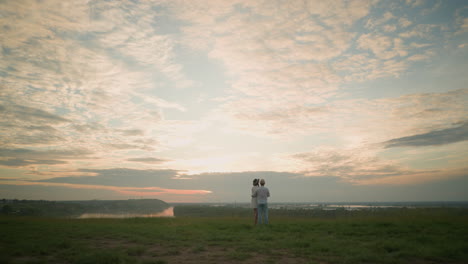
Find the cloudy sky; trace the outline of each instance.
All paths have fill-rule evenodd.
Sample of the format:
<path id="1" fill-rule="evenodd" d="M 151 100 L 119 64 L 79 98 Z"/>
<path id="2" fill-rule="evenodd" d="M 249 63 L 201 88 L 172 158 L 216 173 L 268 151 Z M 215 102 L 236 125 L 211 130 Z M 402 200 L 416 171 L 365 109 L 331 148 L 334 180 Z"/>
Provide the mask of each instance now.
<path id="1" fill-rule="evenodd" d="M 0 198 L 65 200 L 156 198 L 171 202 L 248 202 L 252 178 L 265 178 L 272 194 L 271 202 L 358 201 L 395 201 L 468 200 L 468 4 L 465 0 L 435 1 L 408 0 L 404 1 L 306 1 L 198 0 L 180 1 L 0 0 Z"/>

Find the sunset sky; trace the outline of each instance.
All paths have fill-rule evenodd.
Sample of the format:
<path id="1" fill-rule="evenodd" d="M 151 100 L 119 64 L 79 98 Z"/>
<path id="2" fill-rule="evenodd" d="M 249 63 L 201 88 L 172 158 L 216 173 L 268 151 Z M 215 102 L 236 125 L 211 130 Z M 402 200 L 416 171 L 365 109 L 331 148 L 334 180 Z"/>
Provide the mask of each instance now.
<path id="1" fill-rule="evenodd" d="M 0 198 L 16 199 L 73 200 L 157 198 L 169 202 L 249 202 L 253 178 L 264 178 L 271 193 L 271 202 L 404 201 L 468 200 L 468 4 L 466 0 L 432 1 L 407 0 L 403 1 L 306 1 L 196 0 L 178 1 L 0 0 Z"/>

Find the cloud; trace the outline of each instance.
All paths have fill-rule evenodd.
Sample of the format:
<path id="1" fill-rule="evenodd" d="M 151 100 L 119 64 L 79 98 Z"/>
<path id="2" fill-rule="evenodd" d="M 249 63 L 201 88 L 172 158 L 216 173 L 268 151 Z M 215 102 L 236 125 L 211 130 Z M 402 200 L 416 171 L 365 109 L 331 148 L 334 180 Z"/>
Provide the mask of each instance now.
<path id="1" fill-rule="evenodd" d="M 287 138 L 291 135 L 301 135 L 305 134 L 319 136 L 324 132 L 342 144 L 346 144 L 347 139 L 352 137 L 359 138 L 369 143 L 377 143 L 408 135 L 425 133 L 429 130 L 442 129 L 462 121 L 468 113 L 468 109 L 465 103 L 468 93 L 467 88 L 445 92 L 435 93 L 418 93 L 386 98 L 366 99 L 336 99 L 318 107 L 303 105 L 298 100 L 295 104 L 282 101 L 277 102 L 270 100 L 248 98 L 234 102 L 225 103 L 225 107 L 221 113 L 232 117 L 228 128 L 238 131 L 259 136 L 280 137 Z M 388 64 L 389 69 L 399 66 Z M 344 134 L 338 131 L 347 131 Z M 374 126 L 368 124 L 379 124 Z M 388 131 L 392 131 L 391 135 Z"/>
<path id="2" fill-rule="evenodd" d="M 457 126 L 440 130 L 436 130 L 421 134 L 410 136 L 393 139 L 388 141 L 384 142 L 386 148 L 399 147 L 429 146 L 442 145 L 454 143 L 463 141 L 468 140 L 468 122 L 464 122 Z"/>
<path id="3" fill-rule="evenodd" d="M 157 164 L 162 163 L 167 161 L 166 159 L 162 159 L 151 157 L 147 157 L 145 158 L 133 158 L 127 159 L 127 161 L 136 162 L 146 163 L 151 164 Z"/>
<path id="4" fill-rule="evenodd" d="M 0 165 L 14 167 L 22 167 L 32 165 L 49 165 L 66 164 L 67 162 L 59 160 L 46 160 L 42 159 L 34 160 L 29 160 L 13 158 L 14 159 L 0 159 Z"/>
<path id="5" fill-rule="evenodd" d="M 201 190 L 179 189 L 170 189 L 155 187 L 145 187 L 143 188 L 123 188 L 118 190 L 118 192 L 123 194 L 135 196 L 152 196 L 164 194 L 181 195 L 204 195 L 212 193 L 212 191 L 206 190 Z"/>
<path id="6" fill-rule="evenodd" d="M 225 202 L 250 203 L 250 187 L 254 178 L 264 178 L 271 194 L 269 202 L 338 202 L 347 201 L 351 202 L 374 201 L 432 201 L 436 200 L 447 201 L 466 200 L 467 195 L 465 186 L 468 182 L 468 176 L 464 176 L 445 180 L 441 177 L 437 180 L 420 184 L 392 184 L 391 189 L 387 184 L 353 185 L 340 181 L 334 177 L 301 177 L 301 175 L 284 173 L 252 172 L 224 174 L 216 174 L 207 180 L 215 179 L 212 184 L 220 188 L 210 193 L 206 190 L 184 189 L 180 191 L 200 191 L 195 194 L 172 194 L 168 192 L 161 194 L 144 196 L 152 192 L 161 193 L 161 189 L 126 188 L 107 186 L 100 186 L 72 185 L 56 183 L 43 183 L 20 181 L 11 181 L 0 180 L 0 191 L 5 198 L 20 198 L 38 200 L 42 199 L 53 200 L 113 199 L 126 199 L 138 197 L 152 197 L 161 199 L 167 202 Z M 230 180 L 226 186 L 222 185 L 224 177 L 239 179 L 240 184 L 232 185 Z M 230 196 L 222 196 L 227 192 Z"/>
<path id="7" fill-rule="evenodd" d="M 435 36 L 437 36 L 437 31 L 442 29 L 443 28 L 441 25 L 429 24 L 418 24 L 410 28 L 406 31 L 400 33 L 399 36 L 405 39 L 413 38 L 426 39 L 435 39 Z"/>
<path id="8" fill-rule="evenodd" d="M 48 182 L 91 185 L 108 185 L 124 187 L 142 187 L 166 185 L 173 177 L 177 176 L 179 172 L 176 170 L 141 170 L 121 168 L 116 168 L 114 169 L 80 169 L 79 172 L 91 173 L 95 176 L 78 176 L 58 177 L 41 180 L 41 182 Z"/>
<path id="9" fill-rule="evenodd" d="M 212 15 L 208 18 L 201 15 L 205 10 L 205 2 L 198 2 L 180 10 L 177 4 L 173 6 L 174 14 L 185 23 L 181 26 L 184 42 L 188 47 L 208 52 L 210 57 L 222 62 L 230 79 L 231 88 L 229 94 L 210 118 L 223 120 L 230 129 L 243 133 L 268 136 L 279 136 L 286 126 L 291 133 L 300 132 L 298 128 L 315 129 L 325 115 L 310 112 L 311 109 L 324 108 L 323 104 L 332 105 L 334 100 L 346 95 L 347 87 L 357 81 L 362 82 L 384 78 L 399 78 L 408 74 L 415 63 L 428 62 L 430 58 L 437 54 L 435 50 L 428 50 L 427 41 L 436 39 L 443 28 L 442 24 L 427 25 L 415 24 L 415 19 L 410 11 L 402 11 L 390 4 L 360 1 L 307 2 L 295 1 L 288 4 L 264 2 L 232 2 L 232 7 L 224 2 L 211 5 L 206 12 Z M 424 38 L 414 39 L 416 32 L 422 33 Z M 367 21 L 372 25 L 362 30 Z"/>
<path id="10" fill-rule="evenodd" d="M 15 167 L 30 167 L 35 170 L 35 165 L 59 165 L 68 164 L 72 160 L 77 160 L 90 159 L 94 153 L 86 149 L 70 149 L 42 150 L 37 150 L 22 148 L 0 148 L 0 165 L 4 166 Z"/>
<path id="11" fill-rule="evenodd" d="M 415 135 L 424 134 L 434 130 L 441 130 L 452 126 L 465 120 L 468 113 L 468 109 L 465 103 L 468 98 L 468 89 L 462 89 L 445 92 L 433 93 L 418 93 L 386 98 L 366 99 L 336 100 L 328 105 L 328 111 L 323 117 L 323 122 L 317 123 L 325 131 L 346 131 L 346 133 L 336 133 L 336 137 L 342 137 L 341 144 L 345 144 L 346 137 L 354 137 L 362 139 L 362 142 L 379 144 L 392 139 Z"/>
<path id="12" fill-rule="evenodd" d="M 89 123 L 79 124 L 76 123 L 72 125 L 72 127 L 73 129 L 81 133 L 88 134 L 99 132 L 106 132 L 109 130 L 104 126 L 96 122 L 87 122 Z"/>
<path id="13" fill-rule="evenodd" d="M 400 17 L 402 18 L 399 18 L 398 23 L 398 25 L 402 27 L 403 28 L 409 27 L 409 26 L 413 24 L 413 22 L 412 22 L 408 19 L 404 17 Z"/>
<path id="14" fill-rule="evenodd" d="M 378 18 L 370 18 L 366 23 L 366 27 L 372 29 L 376 27 L 381 26 L 384 24 L 388 23 L 388 21 L 396 18 L 391 12 L 387 12 Z M 389 26 L 391 25 L 387 25 L 385 26 Z"/>
<path id="15" fill-rule="evenodd" d="M 466 172 L 468 168 L 466 166 L 465 168 L 447 169 L 438 170 L 416 171 L 410 172 L 406 174 L 396 175 L 380 178 L 375 178 L 364 181 L 359 183 L 361 185 L 394 185 L 392 186 L 401 185 L 417 185 L 431 183 L 433 182 L 438 183 L 443 182 L 449 180 L 466 178 L 467 176 Z"/>
<path id="16" fill-rule="evenodd" d="M 221 201 L 249 200 L 249 192 L 253 178 L 266 178 L 267 186 L 274 190 L 274 196 L 277 201 L 285 201 L 290 200 L 303 201 L 311 197 L 311 189 L 314 190 L 312 197 L 318 197 L 330 191 L 320 190 L 321 184 L 332 185 L 337 181 L 330 177 L 322 177 L 306 178 L 302 174 L 287 172 L 261 171 L 227 172 L 221 173 L 207 173 L 184 175 L 179 171 L 173 170 L 140 170 L 120 168 L 97 170 L 83 169 L 79 172 L 93 173 L 95 176 L 67 177 L 61 177 L 36 181 L 14 181 L 8 180 L 0 182 L 2 184 L 50 186 L 82 189 L 111 190 L 123 195 L 140 197 L 144 196 L 165 197 L 178 200 L 185 196 L 195 195 L 194 200 L 202 199 L 206 202 Z M 295 194 L 291 197 L 290 188 L 297 190 Z M 285 186 L 291 186 L 289 188 L 280 188 Z M 196 197 L 201 195 L 205 198 Z M 314 187 L 310 187 L 312 182 Z"/>
<path id="17" fill-rule="evenodd" d="M 2 148 L 0 151 L 0 157 L 19 157 L 27 159 L 47 158 L 51 158 L 56 159 L 54 158 L 68 159 L 81 158 L 85 158 L 94 153 L 90 151 L 85 149 L 67 149 L 59 150 L 61 149 L 51 150 L 35 150 L 22 148 L 10 149 L 6 148 Z"/>
<path id="18" fill-rule="evenodd" d="M 379 157 L 377 149 L 363 148 L 347 149 L 319 148 L 311 152 L 297 153 L 288 158 L 298 161 L 296 163 L 297 173 L 310 177 L 335 177 L 340 181 L 346 182 L 355 185 L 397 185 L 420 184 L 430 182 L 443 181 L 449 179 L 458 178 L 466 176 L 466 168 L 417 169 L 411 168 L 395 160 L 387 160 Z"/>
<path id="19" fill-rule="evenodd" d="M 154 148 L 144 143 L 142 144 L 138 144 L 120 143 L 111 143 L 107 144 L 104 144 L 104 147 L 109 149 L 122 150 L 127 150 L 138 149 L 150 151 L 154 150 Z M 138 142 L 133 142 L 136 143 Z"/>
<path id="20" fill-rule="evenodd" d="M 122 195 L 131 196 L 148 196 L 155 197 L 171 195 L 177 197 L 177 196 L 206 195 L 213 192 L 206 189 L 195 189 L 189 186 L 178 186 L 177 182 L 181 181 L 173 178 L 180 173 L 176 170 L 140 170 L 120 168 L 114 169 L 81 169 L 74 174 L 64 177 L 57 177 L 40 180 L 24 180 L 0 179 L 0 184 L 5 184 L 25 186 L 29 185 L 61 187 L 76 189 L 99 190 L 110 190 Z"/>
<path id="21" fill-rule="evenodd" d="M 407 59 L 410 61 L 426 61 L 430 59 L 434 56 L 434 52 L 433 51 L 429 51 L 424 54 L 417 54 L 412 56 Z"/>
<path id="22" fill-rule="evenodd" d="M 278 105 L 274 104 L 268 100 L 256 99 L 252 99 L 248 98 L 225 104 L 223 112 L 233 117 L 230 124 L 232 129 L 244 131 L 246 133 L 274 136 L 283 136 L 297 133 L 302 134 L 310 132 L 310 129 L 319 127 L 322 122 L 326 117 L 329 111 L 328 107 L 323 107 L 303 106 L 300 102 L 287 104 L 282 104 Z"/>
<path id="23" fill-rule="evenodd" d="M 50 113 L 46 111 L 36 108 L 18 105 L 10 103 L 11 104 L 6 104 L 0 105 L 0 111 L 2 115 L 3 122 L 7 121 L 8 122 L 20 121 L 31 123 L 38 123 L 42 124 L 45 123 L 54 124 L 66 122 L 70 122 L 71 121 L 58 115 Z"/>
<path id="24" fill-rule="evenodd" d="M 121 135 L 128 136 L 142 136 L 144 135 L 144 131 L 139 129 L 125 129 L 121 130 L 116 130 L 121 133 L 123 134 Z"/>
<path id="25" fill-rule="evenodd" d="M 351 26 L 369 13 L 372 3 L 365 1 L 350 2 L 346 1 L 312 2 L 295 1 L 286 3 L 254 2 L 220 2 L 214 3 L 196 2 L 184 8 L 174 4 L 174 13 L 186 23 L 182 26 L 184 41 L 190 48 L 204 48 L 211 58 L 221 61 L 225 66 L 228 76 L 232 76 L 230 97 L 215 111 L 216 115 L 225 120 L 227 116 L 232 128 L 247 132 L 246 127 L 253 125 L 259 129 L 262 134 L 278 134 L 277 125 L 301 123 L 294 121 L 295 115 L 300 121 L 308 114 L 317 114 L 315 103 L 322 103 L 338 89 L 341 79 L 327 61 L 343 55 L 351 45 L 356 33 L 348 31 Z M 277 124 L 269 124 L 273 118 L 278 120 Z M 247 125 L 246 118 L 251 118 L 251 123 Z M 282 117 L 273 117 L 280 112 Z M 309 19 L 312 13 L 315 19 Z M 266 122 L 260 125 L 259 120 Z M 252 102 L 258 107 L 253 107 Z M 207 13 L 211 16 L 202 15 Z"/>
<path id="26" fill-rule="evenodd" d="M 424 0 L 406 0 L 406 4 L 412 7 L 417 7 L 423 5 L 424 5 Z"/>
<path id="27" fill-rule="evenodd" d="M 268 184 L 286 184 L 290 178 L 300 176 L 294 173 L 265 171 L 255 172 L 213 173 L 208 173 L 189 175 L 182 175 L 180 171 L 174 170 L 140 170 L 120 168 L 98 170 L 92 169 L 82 169 L 78 172 L 90 174 L 87 176 L 77 176 L 59 177 L 41 180 L 22 180 L 0 179 L 0 186 L 4 185 L 25 186 L 46 186 L 58 188 L 63 188 L 89 190 L 106 190 L 115 192 L 126 197 L 130 196 L 135 197 L 150 196 L 175 200 L 183 199 L 183 197 L 191 197 L 192 201 L 203 199 L 207 202 L 219 201 L 220 198 L 224 201 L 230 201 L 245 197 L 249 200 L 249 188 L 253 178 L 265 178 Z M 286 199 L 287 191 L 278 190 L 275 194 L 278 198 L 282 196 Z M 306 194 L 305 189 L 310 190 L 304 187 L 301 190 L 302 196 Z M 247 191 L 247 195 L 240 195 L 243 191 Z M 199 195 L 207 197 L 200 199 Z"/>
<path id="28" fill-rule="evenodd" d="M 388 25 L 384 26 L 384 31 L 387 32 L 394 32 L 397 28 L 396 26 L 392 25 Z"/>
<path id="29" fill-rule="evenodd" d="M 376 156 L 375 151 L 363 148 L 347 149 L 319 148 L 312 152 L 298 153 L 290 156 L 299 162 L 298 166 L 301 172 L 308 176 L 326 176 L 337 177 L 345 181 L 353 183 L 365 182 L 370 179 L 377 178 L 383 178 L 391 176 L 407 174 L 409 170 L 394 162 L 381 159 Z"/>
<path id="30" fill-rule="evenodd" d="M 65 149 L 59 150 L 61 149 L 51 150 L 36 150 L 21 148 L 10 149 L 8 148 L 2 148 L 0 151 L 0 157 L 5 158 L 19 158 L 27 160 L 32 159 L 32 160 L 41 159 L 85 159 L 90 157 L 94 153 L 86 149 Z"/>
<path id="31" fill-rule="evenodd" d="M 105 2 L 84 2 L 64 3 L 60 1 L 45 1 L 29 4 L 21 1 L 0 3 L 2 35 L 0 39 L 0 91 L 0 143 L 3 147 L 0 151 L 0 166 L 28 170 L 24 173 L 36 178 L 87 174 L 77 169 L 82 166 L 110 168 L 134 156 L 139 157 L 162 147 L 160 142 L 173 134 L 165 116 L 165 110 L 185 111 L 185 107 L 177 102 L 160 97 L 157 91 L 162 87 L 171 93 L 171 89 L 188 87 L 193 84 L 184 74 L 184 70 L 176 55 L 177 36 L 172 34 L 159 34 L 156 21 L 167 14 L 159 3 Z M 156 161 L 146 160 L 131 164 L 137 167 L 144 163 L 154 165 Z M 178 134 L 190 133 L 186 130 Z"/>
<path id="32" fill-rule="evenodd" d="M 11 102 L 2 102 L 0 99 L 0 130 L 3 135 L 0 139 L 0 143 L 4 145 L 34 145 L 51 144 L 62 141 L 63 137 L 58 128 L 71 122 L 70 120 L 59 115 L 33 107 L 18 105 Z M 15 130 L 15 133 L 11 133 L 11 130 Z"/>
<path id="33" fill-rule="evenodd" d="M 106 185 L 75 184 L 64 183 L 46 182 L 20 181 L 4 180 L 0 179 L 0 183 L 3 185 L 28 186 L 38 186 L 61 187 L 72 189 L 97 190 L 106 190 L 115 192 L 123 195 L 138 196 L 136 197 L 146 196 L 150 196 L 155 197 L 167 195 L 184 195 L 206 195 L 212 192 L 208 190 L 179 189 L 172 189 L 156 187 L 126 187 Z"/>
<path id="34" fill-rule="evenodd" d="M 357 42 L 360 48 L 366 50 L 370 50 L 376 56 L 382 59 L 390 59 L 394 57 L 398 54 L 393 51 L 393 39 L 387 36 L 378 35 L 372 34 L 366 34 L 361 36 Z"/>
<path id="35" fill-rule="evenodd" d="M 134 186 L 140 182 L 140 177 L 151 174 L 156 175 L 155 171 L 145 171 L 118 169 L 111 169 L 106 172 L 101 170 L 97 176 L 88 176 L 86 178 L 101 177 L 100 181 L 93 183 L 86 181 L 81 177 L 72 182 L 70 178 L 60 178 L 55 181 L 26 181 L 22 180 L 16 181 L 9 179 L 0 179 L 0 188 L 7 185 L 10 189 L 15 188 L 48 187 L 55 192 L 64 188 L 71 191 L 74 189 L 86 192 L 88 197 L 94 197 L 98 194 L 88 194 L 92 191 L 109 191 L 119 195 L 116 199 L 124 197 L 154 197 L 169 201 L 192 202 L 196 201 L 205 202 L 229 202 L 233 201 L 244 202 L 250 202 L 250 187 L 254 178 L 262 178 L 266 180 L 267 185 L 270 189 L 272 194 L 270 201 L 302 201 L 328 199 L 346 196 L 341 192 L 346 189 L 346 184 L 337 183 L 333 177 L 303 177 L 299 174 L 284 172 L 260 171 L 252 171 L 224 173 L 207 173 L 190 175 L 190 179 L 170 179 L 160 175 L 164 180 L 156 184 L 144 186 Z M 133 172 L 124 183 L 116 185 L 98 183 L 105 180 L 100 176 L 117 172 Z M 291 188 L 295 190 L 294 194 L 290 193 Z M 124 176 L 116 176 L 121 179 Z"/>
<path id="36" fill-rule="evenodd" d="M 15 146 L 15 147 L 23 145 L 26 146 L 36 146 L 53 145 L 64 141 L 64 137 L 63 137 L 57 133 L 51 133 L 46 131 L 36 130 L 25 130 L 28 128 L 20 127 L 15 134 L 6 134 L 6 136 L 0 139 L 0 143 L 5 146 Z M 15 128 L 14 126 L 12 127 L 8 127 L 8 130 Z M 0 129 L 4 131 L 7 129 Z"/>
<path id="37" fill-rule="evenodd" d="M 350 25 L 369 14 L 370 9 L 372 5 L 372 1 L 332 1 L 326 2 L 319 1 L 315 2 L 307 2 L 307 11 L 315 15 L 317 15 L 330 25 L 338 25 L 342 24 L 346 25 Z"/>

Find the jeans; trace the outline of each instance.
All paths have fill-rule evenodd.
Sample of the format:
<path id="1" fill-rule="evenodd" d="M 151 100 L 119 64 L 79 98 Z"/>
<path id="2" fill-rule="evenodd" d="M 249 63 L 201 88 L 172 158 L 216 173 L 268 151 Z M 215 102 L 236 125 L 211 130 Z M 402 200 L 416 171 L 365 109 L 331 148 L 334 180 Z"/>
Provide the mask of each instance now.
<path id="1" fill-rule="evenodd" d="M 258 222 L 259 224 L 263 224 L 263 223 L 267 224 L 269 223 L 268 216 L 268 204 L 258 204 Z"/>

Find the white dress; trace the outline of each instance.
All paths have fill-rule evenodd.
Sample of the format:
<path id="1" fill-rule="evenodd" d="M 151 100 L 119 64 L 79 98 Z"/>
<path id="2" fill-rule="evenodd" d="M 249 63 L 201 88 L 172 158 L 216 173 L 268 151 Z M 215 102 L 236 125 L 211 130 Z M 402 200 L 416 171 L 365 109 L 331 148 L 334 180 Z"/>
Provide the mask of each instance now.
<path id="1" fill-rule="evenodd" d="M 251 197 L 251 208 L 257 208 L 257 197 Z M 253 186 L 252 189 L 252 194 L 250 195 L 253 195 L 258 188 L 259 190 L 259 186 Z"/>

